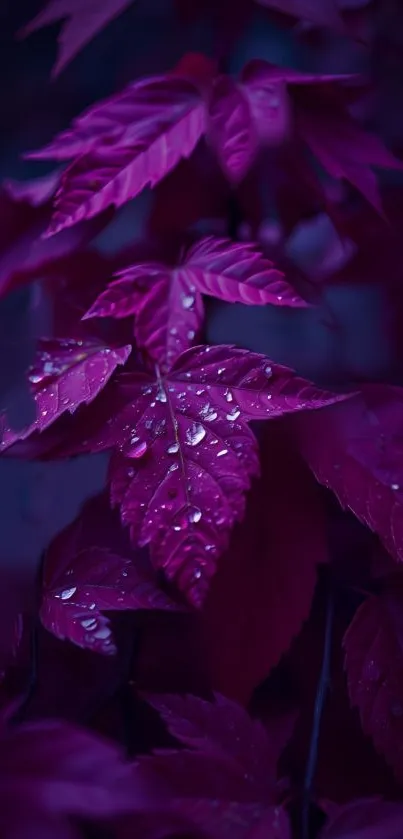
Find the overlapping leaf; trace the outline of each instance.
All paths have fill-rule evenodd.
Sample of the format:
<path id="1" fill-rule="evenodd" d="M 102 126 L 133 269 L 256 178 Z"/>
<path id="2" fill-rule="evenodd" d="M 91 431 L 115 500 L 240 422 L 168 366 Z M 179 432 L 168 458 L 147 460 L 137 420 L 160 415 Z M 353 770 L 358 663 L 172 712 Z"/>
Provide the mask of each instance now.
<path id="1" fill-rule="evenodd" d="M 363 387 L 362 396 L 319 416 L 311 416 L 308 421 L 301 417 L 296 424 L 302 451 L 317 479 L 335 492 L 342 506 L 352 510 L 359 519 L 378 534 L 386 548 L 397 560 L 403 560 L 403 416 L 402 412 L 403 389 L 386 385 L 372 385 Z"/>
<path id="2" fill-rule="evenodd" d="M 22 182 L 7 181 L 3 183 L 0 192 L 0 207 L 2 222 L 0 236 L 0 297 L 23 284 L 37 277 L 41 277 L 60 263 L 63 258 L 77 251 L 99 232 L 109 219 L 103 216 L 65 232 L 52 239 L 44 239 L 40 236 L 46 229 L 51 218 L 53 198 L 60 182 L 60 171 L 32 181 Z"/>
<path id="3" fill-rule="evenodd" d="M 352 703 L 358 706 L 364 732 L 371 737 L 376 747 L 384 756 L 393 769 L 399 781 L 403 780 L 403 764 L 401 746 L 403 731 L 403 586 L 401 577 L 397 575 L 390 577 L 380 595 L 371 597 L 360 606 L 348 630 L 344 640 L 349 691 Z"/>
<path id="4" fill-rule="evenodd" d="M 55 538 L 48 549 L 44 570 L 41 611 L 41 620 L 45 627 L 59 638 L 68 639 L 78 645 L 100 653 L 111 654 L 115 651 L 109 620 L 101 613 L 111 611 L 149 609 L 177 609 L 176 605 L 160 588 L 147 557 L 140 550 L 134 554 L 115 514 L 111 511 L 107 496 L 103 494 L 88 501 L 77 519 Z"/>
<path id="5" fill-rule="evenodd" d="M 266 731 L 259 723 L 252 720 L 242 708 L 217 695 L 213 704 L 191 696 L 182 697 L 162 695 L 148 700 L 159 711 L 172 734 L 193 751 L 160 751 L 151 758 L 142 759 L 140 769 L 165 779 L 171 785 L 173 810 L 189 818 L 210 838 L 229 837 L 239 839 L 264 836 L 268 839 L 289 839 L 291 834 L 287 815 L 282 808 L 276 806 L 276 764 L 284 742 L 277 742 L 274 748 Z"/>
<path id="6" fill-rule="evenodd" d="M 119 206 L 137 195 L 147 185 L 155 186 L 181 159 L 191 154 L 205 130 L 205 109 L 197 81 L 171 74 L 163 77 L 153 77 L 133 83 L 118 95 L 92 107 L 79 118 L 48 147 L 29 156 L 39 159 L 75 159 L 64 173 L 55 204 L 56 210 L 50 229 L 54 233 L 83 219 L 92 217 L 111 204 Z"/>
<path id="7" fill-rule="evenodd" d="M 70 427 L 67 440 L 62 440 L 58 455 L 115 448 L 110 466 L 111 496 L 114 504 L 119 504 L 123 522 L 130 526 L 133 543 L 143 546 L 150 543 L 152 561 L 156 567 L 162 567 L 194 604 L 199 604 L 205 595 L 210 577 L 214 574 L 218 557 L 227 546 L 231 527 L 244 513 L 245 493 L 259 468 L 256 440 L 246 423 L 251 420 L 273 418 L 297 411 L 319 408 L 344 399 L 344 395 L 324 391 L 297 377 L 287 368 L 269 364 L 265 356 L 223 345 L 218 347 L 195 347 L 181 355 L 170 370 L 162 372 L 157 365 L 155 372 L 137 371 L 121 375 L 78 419 L 75 428 Z M 37 391 L 39 420 L 19 435 L 5 430 L 3 448 L 52 423 L 69 404 L 58 397 L 64 377 L 55 387 L 47 383 Z M 91 392 L 73 389 L 73 409 L 80 402 L 94 397 L 102 385 L 94 382 Z M 125 347 L 119 360 L 111 350 L 113 368 L 128 355 Z M 103 365 L 105 349 L 99 351 Z M 51 412 L 43 418 L 42 410 Z M 47 405 L 52 399 L 53 409 Z"/>
<path id="8" fill-rule="evenodd" d="M 334 806 L 335 812 L 331 813 L 328 821 L 320 834 L 320 839 L 401 839 L 403 823 L 403 808 L 401 802 L 391 802 L 378 799 L 364 799 L 351 802 L 344 806 Z"/>
<path id="9" fill-rule="evenodd" d="M 125 764 L 121 755 L 115 746 L 85 730 L 63 722 L 45 722 L 30 724 L 3 730 L 0 739 L 0 834 L 5 837 L 17 836 L 26 839 L 33 836 L 78 839 L 78 833 L 73 827 L 72 817 L 100 820 L 157 806 L 157 802 L 149 785 L 136 776 L 129 764 Z"/>
<path id="10" fill-rule="evenodd" d="M 154 186 L 183 159 L 191 155 L 201 137 L 206 134 L 230 180 L 236 184 L 245 176 L 261 146 L 283 143 L 296 130 L 333 177 L 350 179 L 368 198 L 379 206 L 375 178 L 370 167 L 374 165 L 399 168 L 400 164 L 376 138 L 366 135 L 349 117 L 342 94 L 345 86 L 357 77 L 305 74 L 274 66 L 264 61 L 253 61 L 246 65 L 238 82 L 224 75 L 214 76 L 211 64 L 204 58 L 203 70 L 183 67 L 165 76 L 147 78 L 131 84 L 117 95 L 95 105 L 74 121 L 70 129 L 62 133 L 47 147 L 30 155 L 39 159 L 74 159 L 65 171 L 55 201 L 55 210 L 49 233 L 54 233 L 95 215 L 111 205 L 119 206 L 133 198 L 147 185 Z M 316 94 L 308 94 L 312 84 Z M 321 119 L 321 111 L 326 112 L 326 120 Z"/>
<path id="11" fill-rule="evenodd" d="M 318 487 L 308 468 L 292 447 L 289 439 L 274 422 L 267 426 L 260 454 L 262 475 L 250 492 L 244 521 L 234 529 L 229 547 L 212 582 L 202 613 L 203 628 L 213 685 L 217 689 L 245 704 L 250 700 L 253 691 L 269 674 L 289 647 L 309 613 L 315 588 L 318 564 L 328 561 L 326 522 Z"/>
<path id="12" fill-rule="evenodd" d="M 121 452 L 113 456 L 111 463 L 111 490 L 113 502 L 120 505 L 123 522 L 130 526 L 133 541 L 141 545 L 150 544 L 152 560 L 184 591 L 192 602 L 199 604 L 205 595 L 210 577 L 214 574 L 218 557 L 227 546 L 230 528 L 244 513 L 245 496 L 251 477 L 258 472 L 257 442 L 244 421 L 271 418 L 299 410 L 319 407 L 344 397 L 323 392 L 293 377 L 288 368 L 270 367 L 263 356 L 221 345 L 214 348 L 197 347 L 186 352 L 165 376 L 127 374 L 125 385 L 128 400 L 127 407 L 112 416 L 108 428 L 103 427 L 93 439 L 93 448 L 119 445 Z"/>
<path id="13" fill-rule="evenodd" d="M 161 264 L 138 264 L 125 269 L 96 300 L 85 317 L 125 317 L 136 313 L 135 334 L 138 346 L 146 348 L 152 358 L 164 368 L 171 366 L 179 355 L 191 346 L 200 333 L 204 314 L 201 294 L 210 295 L 222 300 L 253 305 L 273 304 L 278 305 L 301 306 L 307 305 L 288 284 L 282 272 L 275 269 L 270 261 L 261 255 L 254 245 L 249 243 L 236 243 L 229 240 L 207 237 L 189 249 L 174 268 Z"/>
<path id="14" fill-rule="evenodd" d="M 29 379 L 36 406 L 36 417 L 33 423 L 21 430 L 15 430 L 8 426 L 6 417 L 1 417 L 1 440 L 0 449 L 4 450 L 18 440 L 23 440 L 36 431 L 43 431 L 66 411 L 72 413 L 82 404 L 92 402 L 106 384 L 118 365 L 124 364 L 132 350 L 130 345 L 115 349 L 91 341 L 53 340 L 41 340 L 38 348 L 36 360 L 29 373 Z"/>

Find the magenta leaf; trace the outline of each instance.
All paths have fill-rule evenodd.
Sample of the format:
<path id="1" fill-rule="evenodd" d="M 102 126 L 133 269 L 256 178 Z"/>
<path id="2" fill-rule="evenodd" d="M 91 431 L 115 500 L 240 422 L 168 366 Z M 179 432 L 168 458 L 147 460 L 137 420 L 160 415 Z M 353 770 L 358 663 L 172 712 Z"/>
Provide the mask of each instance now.
<path id="1" fill-rule="evenodd" d="M 18 440 L 24 440 L 35 431 L 43 431 L 66 411 L 72 413 L 82 404 L 92 402 L 106 384 L 118 365 L 124 364 L 132 350 L 130 345 L 116 349 L 90 341 L 44 339 L 40 341 L 36 360 L 29 372 L 29 379 L 36 406 L 37 417 L 32 424 L 20 430 L 14 430 L 8 426 L 4 415 L 1 424 L 2 438 L 0 447 L 3 451 Z"/>
<path id="2" fill-rule="evenodd" d="M 202 614 L 203 629 L 207 649 L 206 654 L 214 688 L 244 704 L 251 699 L 252 693 L 278 663 L 281 657 L 288 649 L 310 612 L 317 579 L 317 567 L 328 560 L 326 521 L 319 487 L 299 454 L 293 451 L 290 440 L 275 422 L 266 427 L 260 454 L 262 474 L 249 493 L 245 518 L 232 532 L 230 544 L 211 583 Z"/>
<path id="3" fill-rule="evenodd" d="M 147 557 L 139 551 L 134 553 L 125 534 L 120 532 L 121 527 L 116 516 L 111 510 L 106 496 L 103 494 L 88 501 L 77 519 L 54 539 L 47 552 L 44 571 L 41 611 L 41 621 L 47 629 L 61 639 L 67 639 L 82 647 L 106 654 L 113 654 L 115 650 L 109 621 L 101 612 L 134 609 L 178 609 L 176 605 L 159 587 Z"/>
<path id="4" fill-rule="evenodd" d="M 381 594 L 367 599 L 359 608 L 344 638 L 344 643 L 346 654 L 345 665 L 347 670 L 349 693 L 352 704 L 358 707 L 364 732 L 371 737 L 377 750 L 382 753 L 393 769 L 400 783 L 403 778 L 403 762 L 401 748 L 401 739 L 403 735 L 403 657 L 402 653 L 403 635 L 402 615 L 403 611 L 403 592 L 402 579 L 395 574 L 387 581 Z"/>
<path id="5" fill-rule="evenodd" d="M 43 27 L 64 19 L 62 29 L 58 39 L 59 43 L 59 52 L 57 61 L 52 72 L 53 77 L 57 76 L 87 43 L 111 21 L 125 10 L 131 4 L 133 0 L 104 0 L 94 6 L 93 0 L 48 0 L 47 6 L 20 32 L 21 37 L 25 37 Z"/>
<path id="6" fill-rule="evenodd" d="M 196 82 L 176 74 L 161 76 L 152 76 L 132 82 L 119 92 L 93 105 L 72 121 L 70 128 L 58 134 L 50 144 L 39 150 L 27 153 L 26 157 L 39 160 L 69 160 L 100 150 L 113 152 L 116 146 L 130 147 L 146 137 L 151 144 L 159 139 L 160 147 L 154 145 L 151 150 L 154 155 L 159 151 L 167 153 L 168 149 L 164 149 L 164 143 L 170 139 L 169 132 L 191 117 L 192 113 L 200 108 L 202 101 L 198 86 Z"/>
<path id="7" fill-rule="evenodd" d="M 269 304 L 295 306 L 303 306 L 307 305 L 288 284 L 282 272 L 273 267 L 273 263 L 263 256 L 255 244 L 249 243 L 233 242 L 227 239 L 218 239 L 211 236 L 200 241 L 188 251 L 181 265 L 176 268 L 176 272 L 187 279 L 200 293 L 210 295 L 225 301 L 242 303 L 250 305 L 264 305 Z"/>
<path id="8" fill-rule="evenodd" d="M 160 695 L 146 696 L 147 701 L 159 712 L 167 726 L 169 732 L 188 748 L 195 749 L 202 754 L 209 754 L 226 761 L 243 780 L 247 775 L 247 784 L 252 787 L 257 800 L 269 795 L 276 781 L 276 769 L 279 752 L 273 750 L 267 732 L 260 722 L 251 718 L 242 706 L 216 693 L 214 704 L 194 696 Z"/>
<path id="9" fill-rule="evenodd" d="M 382 212 L 382 203 L 376 175 L 372 170 L 373 166 L 401 170 L 403 165 L 386 147 L 380 138 L 365 131 L 351 119 L 347 113 L 333 112 L 329 108 L 325 119 L 321 109 L 300 109 L 297 118 L 297 128 L 300 135 L 323 167 L 333 178 L 347 180 L 366 197 L 369 202 L 380 212 Z"/>
<path id="10" fill-rule="evenodd" d="M 320 839 L 400 839 L 403 821 L 403 808 L 401 802 L 391 802 L 378 799 L 364 799 L 350 802 L 343 806 L 337 806 L 319 835 Z"/>
<path id="11" fill-rule="evenodd" d="M 236 184 L 243 179 L 253 162 L 263 139 L 266 145 L 281 144 L 290 132 L 291 122 L 291 106 L 284 81 L 273 83 L 256 91 L 243 84 L 238 83 L 226 76 L 221 76 L 214 82 L 209 104 L 209 115 L 210 123 L 209 136 L 222 167 L 229 180 Z"/>
<path id="12" fill-rule="evenodd" d="M 192 820 L 209 837 L 235 837 L 241 839 L 248 837 L 279 839 L 290 839 L 288 818 L 282 808 L 275 806 L 276 764 L 284 742 L 278 742 L 274 748 L 270 738 L 261 724 L 251 719 L 243 708 L 216 694 L 214 704 L 192 696 L 160 695 L 146 698 L 162 716 L 170 732 L 193 751 L 160 751 L 150 758 L 142 758 L 140 767 L 146 776 L 165 778 L 171 786 L 173 810 Z"/>
<path id="13" fill-rule="evenodd" d="M 105 291 L 101 293 L 84 317 L 84 319 L 95 317 L 125 317 L 136 314 L 135 327 L 135 335 L 137 346 L 147 350 L 151 359 L 160 364 L 163 370 L 172 365 L 180 354 L 192 346 L 196 337 L 199 337 L 204 315 L 202 299 L 192 282 L 180 267 L 173 269 L 161 264 L 141 264 L 132 266 L 121 272 Z"/>
<path id="14" fill-rule="evenodd" d="M 174 579 L 192 602 L 199 605 L 206 592 L 209 578 L 214 574 L 218 557 L 227 546 L 231 526 L 244 515 L 245 493 L 258 469 L 256 440 L 244 421 L 277 417 L 294 411 L 318 408 L 346 397 L 321 390 L 296 377 L 287 368 L 270 365 L 264 356 L 224 345 L 217 347 L 196 347 L 183 354 L 167 374 L 129 373 L 122 377 L 120 389 L 127 402 L 111 413 L 108 423 L 86 435 L 88 450 L 119 448 L 111 462 L 111 495 L 113 503 L 120 505 L 122 521 L 130 526 L 133 542 L 142 545 L 150 544 L 152 560 L 156 567 L 162 567 L 169 578 Z"/>
<path id="15" fill-rule="evenodd" d="M 133 83 L 115 97 L 96 105 L 75 121 L 70 130 L 63 132 L 49 147 L 30 155 L 41 159 L 74 159 L 63 175 L 55 202 L 55 212 L 49 232 L 53 234 L 82 220 L 90 218 L 111 205 L 118 207 L 138 195 L 146 185 L 154 186 L 183 159 L 191 154 L 205 130 L 205 108 L 197 84 L 175 75 L 169 75 L 162 77 L 153 77 Z"/>
<path id="16" fill-rule="evenodd" d="M 370 385 L 363 388 L 362 395 L 347 404 L 308 418 L 302 417 L 295 421 L 301 449 L 317 479 L 335 493 L 342 506 L 353 511 L 361 521 L 378 534 L 387 550 L 398 560 L 403 560 L 403 459 L 401 415 L 402 409 L 403 389 L 387 385 Z"/>
<path id="17" fill-rule="evenodd" d="M 246 423 L 251 419 L 270 419 L 299 411 L 315 409 L 346 399 L 346 395 L 324 391 L 297 377 L 287 368 L 270 364 L 265 356 L 223 345 L 216 347 L 194 347 L 181 356 L 165 374 L 156 366 L 155 372 L 137 371 L 118 375 L 95 403 L 82 412 L 64 442 L 60 433 L 53 456 L 64 456 L 86 451 L 115 450 L 110 465 L 111 496 L 113 504 L 119 505 L 123 523 L 129 526 L 133 543 L 142 546 L 149 544 L 153 565 L 164 570 L 167 577 L 175 582 L 193 604 L 200 605 L 207 591 L 209 580 L 215 572 L 218 558 L 227 546 L 231 528 L 244 514 L 246 490 L 259 469 L 256 440 Z M 18 438 L 6 435 L 6 446 Z M 35 423 L 24 436 L 38 429 Z"/>
<path id="18" fill-rule="evenodd" d="M 39 159 L 73 159 L 62 177 L 55 201 L 55 210 L 48 236 L 91 217 L 112 205 L 118 207 L 136 196 L 147 186 L 155 186 L 183 159 L 191 155 L 202 136 L 206 133 L 229 179 L 236 182 L 243 178 L 250 166 L 260 145 L 277 145 L 285 142 L 291 130 L 294 88 L 314 86 L 330 87 L 350 81 L 352 76 L 328 76 L 307 74 L 276 67 L 264 61 L 250 62 L 244 69 L 239 83 L 224 76 L 216 77 L 207 60 L 203 59 L 203 69 L 192 69 L 192 61 L 188 68 L 185 55 L 184 63 L 171 74 L 146 78 L 131 84 L 115 96 L 93 106 L 78 118 L 47 147 L 28 156 Z M 303 117 L 305 112 L 302 104 L 301 125 L 305 132 Z M 351 158 L 356 160 L 358 148 Z"/>
<path id="19" fill-rule="evenodd" d="M 3 837 L 16 836 L 27 837 L 31 836 L 77 837 L 76 833 L 66 833 L 71 817 L 99 820 L 143 810 L 156 804 L 153 791 L 144 779 L 135 774 L 129 763 L 125 763 L 116 746 L 85 730 L 66 723 L 47 721 L 3 729 L 0 741 L 0 829 Z"/>
<path id="20" fill-rule="evenodd" d="M 60 181 L 60 172 L 53 173 L 44 177 L 24 182 L 7 181 L 3 183 L 0 192 L 0 206 L 2 221 L 2 227 L 0 235 L 0 297 L 11 290 L 35 278 L 42 277 L 60 264 L 63 259 L 78 250 L 100 231 L 107 222 L 106 215 L 64 232 L 50 240 L 41 238 L 41 234 L 45 231 L 51 218 L 53 197 Z"/>
<path id="21" fill-rule="evenodd" d="M 210 236 L 191 246 L 176 266 L 172 267 L 156 263 L 134 265 L 124 270 L 94 302 L 85 317 L 125 317 L 136 314 L 135 335 L 138 346 L 147 350 L 151 358 L 164 368 L 172 366 L 178 356 L 192 345 L 200 332 L 204 314 L 201 294 L 210 295 L 222 300 L 253 305 L 272 304 L 276 305 L 303 306 L 307 305 L 288 284 L 282 272 L 275 269 L 270 261 L 264 257 L 252 243 L 238 243 Z"/>

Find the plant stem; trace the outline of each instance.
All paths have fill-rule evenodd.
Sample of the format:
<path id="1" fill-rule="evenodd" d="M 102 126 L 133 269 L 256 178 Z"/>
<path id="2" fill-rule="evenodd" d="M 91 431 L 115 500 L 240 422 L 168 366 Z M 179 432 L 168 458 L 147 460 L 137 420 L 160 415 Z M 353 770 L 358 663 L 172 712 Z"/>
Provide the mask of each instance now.
<path id="1" fill-rule="evenodd" d="M 34 695 L 36 689 L 38 677 L 39 636 L 39 629 L 40 623 L 39 612 L 41 604 L 44 566 L 46 553 L 43 551 L 38 567 L 35 585 L 35 594 L 36 608 L 32 620 L 30 635 L 30 662 L 28 683 L 24 695 L 18 708 L 9 723 L 16 724 L 21 723 Z"/>
<path id="2" fill-rule="evenodd" d="M 322 664 L 319 677 L 315 701 L 310 745 L 304 779 L 302 803 L 302 839 L 309 839 L 309 826 L 310 806 L 317 761 L 321 721 L 329 681 L 334 609 L 334 594 L 331 580 L 329 580 L 327 597 L 325 631 Z"/>

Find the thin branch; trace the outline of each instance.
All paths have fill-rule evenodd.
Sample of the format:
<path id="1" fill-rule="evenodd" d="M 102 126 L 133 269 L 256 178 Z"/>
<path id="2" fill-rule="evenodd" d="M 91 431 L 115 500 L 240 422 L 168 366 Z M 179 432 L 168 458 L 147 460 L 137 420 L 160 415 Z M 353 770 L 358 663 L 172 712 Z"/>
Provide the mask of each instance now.
<path id="1" fill-rule="evenodd" d="M 10 721 L 13 724 L 18 724 L 22 721 L 35 693 L 38 679 L 39 636 L 39 632 L 40 622 L 39 613 L 41 602 L 44 565 L 45 561 L 45 553 L 43 551 L 39 564 L 36 577 L 35 588 L 35 594 L 36 608 L 32 620 L 30 635 L 30 648 L 29 677 L 25 692 L 17 709 Z"/>
<path id="2" fill-rule="evenodd" d="M 322 664 L 318 682 L 314 708 L 313 721 L 310 745 L 304 780 L 302 804 L 302 839 L 309 839 L 309 819 L 313 785 L 316 769 L 320 732 L 321 720 L 329 683 L 334 609 L 334 595 L 332 581 L 328 580 L 328 594 L 327 598 L 325 631 Z"/>

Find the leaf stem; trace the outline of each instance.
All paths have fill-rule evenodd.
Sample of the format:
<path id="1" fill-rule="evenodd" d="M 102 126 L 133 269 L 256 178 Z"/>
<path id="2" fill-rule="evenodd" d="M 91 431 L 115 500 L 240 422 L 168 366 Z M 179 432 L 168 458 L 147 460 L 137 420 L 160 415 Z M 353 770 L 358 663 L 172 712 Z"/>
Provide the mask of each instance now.
<path id="1" fill-rule="evenodd" d="M 20 704 L 9 723 L 16 724 L 21 723 L 28 708 L 34 696 L 38 679 L 39 636 L 40 619 L 39 614 L 41 604 L 44 567 L 46 553 L 42 552 L 37 572 L 35 589 L 36 597 L 36 609 L 32 619 L 32 623 L 30 633 L 30 650 L 29 677 L 25 692 Z"/>
<path id="2" fill-rule="evenodd" d="M 334 595 L 332 581 L 329 579 L 327 596 L 325 630 L 322 663 L 317 688 L 315 701 L 310 745 L 304 779 L 302 802 L 302 839 L 309 839 L 309 826 L 310 806 L 317 761 L 321 721 L 329 681 L 334 611 Z"/>

